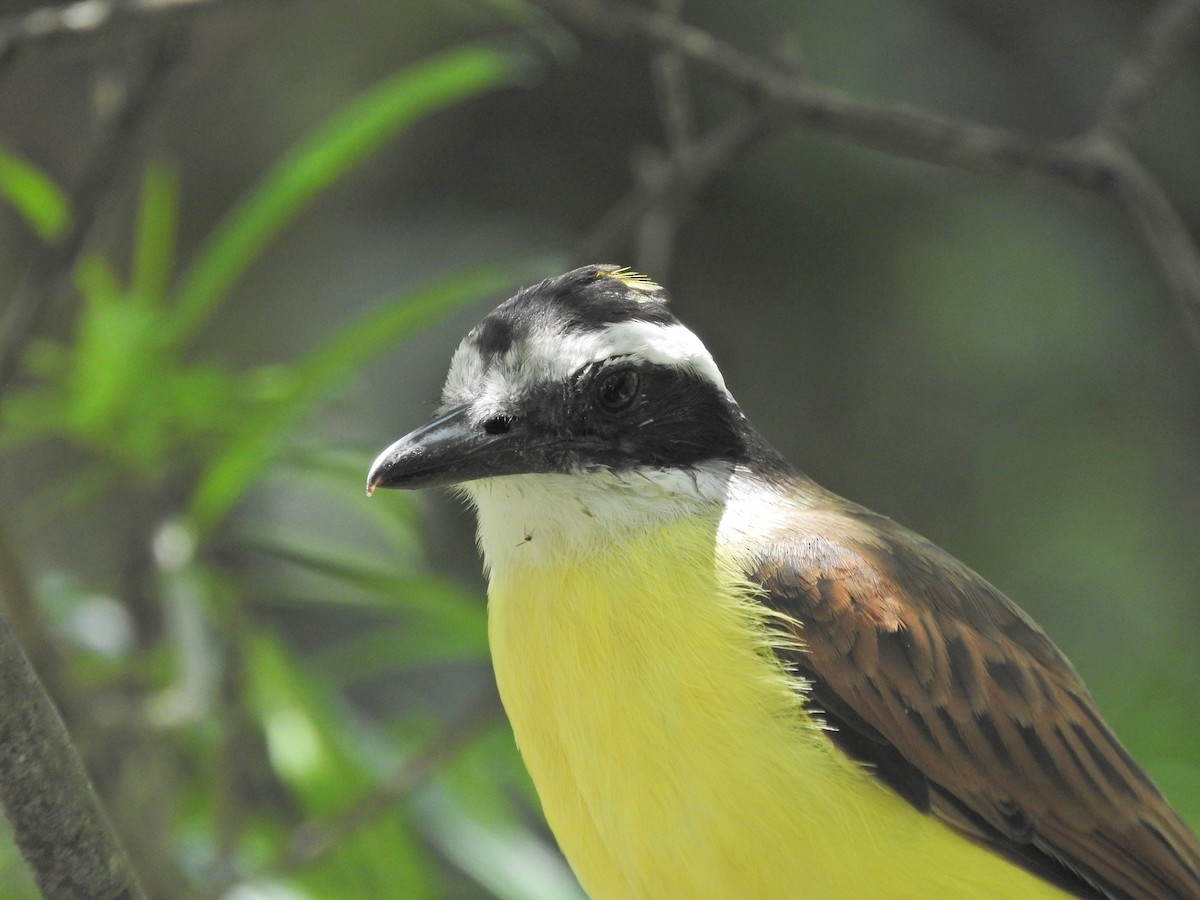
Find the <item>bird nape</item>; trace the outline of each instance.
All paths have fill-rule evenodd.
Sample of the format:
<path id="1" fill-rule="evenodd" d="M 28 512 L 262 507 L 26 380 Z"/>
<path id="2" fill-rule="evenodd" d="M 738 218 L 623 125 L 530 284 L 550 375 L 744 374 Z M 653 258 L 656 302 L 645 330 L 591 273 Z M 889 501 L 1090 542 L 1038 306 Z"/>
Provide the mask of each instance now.
<path id="1" fill-rule="evenodd" d="M 1200 844 L 1105 723 L 1072 665 L 1028 616 L 968 567 L 919 536 L 821 488 L 790 465 L 749 425 L 702 342 L 671 313 L 662 287 L 623 268 L 594 264 L 523 289 L 484 318 L 453 355 L 438 417 L 385 449 L 370 468 L 367 489 L 451 486 L 474 505 L 489 582 L 489 638 L 500 694 L 548 821 L 584 889 L 594 897 L 1027 897 L 1200 898 Z"/>

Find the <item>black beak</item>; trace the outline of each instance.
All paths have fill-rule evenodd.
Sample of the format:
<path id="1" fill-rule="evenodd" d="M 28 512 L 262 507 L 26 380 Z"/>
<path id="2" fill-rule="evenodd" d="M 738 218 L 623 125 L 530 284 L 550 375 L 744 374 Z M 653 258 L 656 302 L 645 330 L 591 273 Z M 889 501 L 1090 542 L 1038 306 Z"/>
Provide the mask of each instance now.
<path id="1" fill-rule="evenodd" d="M 469 413 L 470 405 L 466 404 L 451 410 L 395 442 L 380 454 L 370 468 L 367 479 L 368 497 L 377 488 L 411 489 L 442 486 L 491 476 L 533 471 L 528 452 L 533 449 L 514 419 L 494 418 L 482 424 L 472 423 Z"/>

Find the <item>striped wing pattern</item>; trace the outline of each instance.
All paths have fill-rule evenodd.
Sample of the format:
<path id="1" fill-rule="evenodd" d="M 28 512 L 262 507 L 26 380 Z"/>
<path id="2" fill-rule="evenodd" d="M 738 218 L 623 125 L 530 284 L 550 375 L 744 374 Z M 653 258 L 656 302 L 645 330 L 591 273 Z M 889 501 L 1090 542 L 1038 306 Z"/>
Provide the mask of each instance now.
<path id="1" fill-rule="evenodd" d="M 813 682 L 811 705 L 833 726 L 832 738 L 918 807 L 937 816 L 957 830 L 1081 896 L 1124 898 L 1200 898 L 1200 844 L 1102 719 L 1076 671 L 1038 627 L 995 588 L 939 548 L 890 521 L 830 495 L 823 503 L 807 504 L 758 560 L 753 577 L 764 589 L 764 601 L 792 619 L 802 651 L 783 651 L 790 665 Z"/>

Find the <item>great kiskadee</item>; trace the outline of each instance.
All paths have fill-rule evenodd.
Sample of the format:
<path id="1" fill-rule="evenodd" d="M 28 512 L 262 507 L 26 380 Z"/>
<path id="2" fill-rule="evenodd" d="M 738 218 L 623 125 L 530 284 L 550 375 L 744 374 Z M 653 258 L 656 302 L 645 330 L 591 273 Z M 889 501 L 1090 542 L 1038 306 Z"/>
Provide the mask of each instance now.
<path id="1" fill-rule="evenodd" d="M 370 468 L 367 490 L 454 485 L 474 504 L 489 583 L 489 639 L 501 697 L 550 826 L 585 890 L 594 898 L 1031 898 L 1035 897 L 1200 898 L 1200 844 L 1104 722 L 1074 668 L 1031 619 L 981 577 L 928 541 L 887 519 L 831 494 L 794 469 L 749 425 L 705 346 L 669 310 L 663 288 L 627 270 L 599 264 L 578 269 L 519 292 L 479 322 L 454 353 L 438 417 L 385 449 Z"/>

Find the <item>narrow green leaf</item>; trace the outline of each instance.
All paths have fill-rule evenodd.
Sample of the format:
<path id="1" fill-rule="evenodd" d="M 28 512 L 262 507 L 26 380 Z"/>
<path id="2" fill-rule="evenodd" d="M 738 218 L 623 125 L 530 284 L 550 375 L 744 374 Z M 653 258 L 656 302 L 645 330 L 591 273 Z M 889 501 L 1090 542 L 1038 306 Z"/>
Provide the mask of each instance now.
<path id="1" fill-rule="evenodd" d="M 247 668 L 249 707 L 257 715 L 266 739 L 269 759 L 278 777 L 287 784 L 309 816 L 322 820 L 346 808 L 350 799 L 375 789 L 377 776 L 353 740 L 354 730 L 334 702 L 328 688 L 277 640 L 261 633 L 247 641 L 250 656 Z M 434 896 L 435 879 L 404 808 L 399 804 L 384 814 L 344 831 L 326 854 L 294 876 L 295 880 L 313 889 L 315 896 L 347 898 L 391 896 L 421 897 Z"/>
<path id="2" fill-rule="evenodd" d="M 123 463 L 134 464 L 155 453 L 155 442 L 146 438 L 158 426 L 156 415 L 144 416 L 148 392 L 162 385 L 162 362 L 152 350 L 159 322 L 155 311 L 134 306 L 108 262 L 97 254 L 90 254 L 80 261 L 74 273 L 76 285 L 85 301 L 81 314 L 77 319 L 65 384 L 69 405 L 64 423 L 70 431 L 122 458 Z M 133 451 L 131 455 L 123 454 L 122 448 Z"/>
<path id="3" fill-rule="evenodd" d="M 536 792 L 530 783 L 510 728 L 502 716 L 497 715 L 495 723 L 440 767 L 438 782 L 469 815 L 487 827 L 517 824 L 523 820 L 526 801 L 536 802 Z"/>
<path id="4" fill-rule="evenodd" d="M 359 589 L 376 598 L 374 608 L 417 615 L 473 636 L 481 649 L 486 646 L 486 622 L 485 607 L 478 597 L 450 579 L 425 570 L 406 567 L 396 559 L 377 559 L 340 547 L 278 536 L 247 540 L 247 544 L 258 551 Z M 321 603 L 332 604 L 351 602 L 343 593 L 331 592 L 321 597 Z"/>
<path id="5" fill-rule="evenodd" d="M 58 237 L 66 227 L 70 218 L 69 202 L 66 195 L 49 176 L 30 163 L 5 150 L 0 149 L 0 193 L 27 221 L 42 238 L 49 240 Z"/>
<path id="6" fill-rule="evenodd" d="M 294 487 L 301 478 L 332 499 L 354 503 L 356 513 L 363 514 L 390 551 L 401 555 L 410 553 L 422 544 L 424 528 L 417 499 L 412 493 L 394 491 L 388 503 L 363 505 L 359 503 L 364 475 L 364 465 L 371 452 L 366 448 L 353 451 L 343 448 L 321 447 L 308 452 L 303 448 L 287 460 L 288 465 L 272 470 L 268 477 L 286 479 Z"/>
<path id="7" fill-rule="evenodd" d="M 518 820 L 504 825 L 487 825 L 475 819 L 459 803 L 435 788 L 422 792 L 419 811 L 425 835 L 456 866 L 486 888 L 488 894 L 502 900 L 586 900 L 584 894 L 559 854 L 541 836 Z"/>
<path id="8" fill-rule="evenodd" d="M 444 628 L 423 627 L 417 623 L 379 628 L 372 628 L 322 651 L 316 660 L 336 687 L 343 688 L 391 673 L 418 666 L 487 659 L 486 635 L 482 638 Z"/>
<path id="9" fill-rule="evenodd" d="M 76 266 L 73 277 L 76 288 L 87 302 L 89 309 L 93 309 L 118 305 L 126 293 L 116 273 L 106 259 L 98 253 L 87 253 Z"/>
<path id="10" fill-rule="evenodd" d="M 512 284 L 513 274 L 507 267 L 486 266 L 457 272 L 430 285 L 383 304 L 365 315 L 299 361 L 297 366 L 298 388 L 290 403 L 300 413 L 310 408 L 324 391 L 403 338 L 412 335 L 452 310 L 504 290 Z"/>
<path id="11" fill-rule="evenodd" d="M 174 169 L 165 165 L 155 164 L 147 168 L 142 187 L 133 255 L 131 290 L 135 302 L 145 306 L 158 306 L 165 297 L 173 263 L 178 204 L 178 178 Z"/>
<path id="12" fill-rule="evenodd" d="M 300 362 L 295 372 L 296 382 L 292 395 L 259 414 L 238 431 L 226 447 L 203 472 L 191 501 L 192 521 L 201 532 L 214 525 L 281 452 L 288 430 L 315 406 L 324 393 L 372 357 L 449 311 L 502 289 L 512 281 L 511 271 L 501 267 L 483 267 L 453 274 L 429 286 L 393 299 L 358 320 Z"/>
<path id="13" fill-rule="evenodd" d="M 294 147 L 285 156 L 256 188 L 229 214 L 206 243 L 180 285 L 172 338 L 184 339 L 199 327 L 235 280 L 276 233 L 295 216 L 312 197 L 402 129 L 424 115 L 506 81 L 515 72 L 511 59 L 496 51 L 478 47 L 457 50 L 401 72 L 355 98 Z"/>

